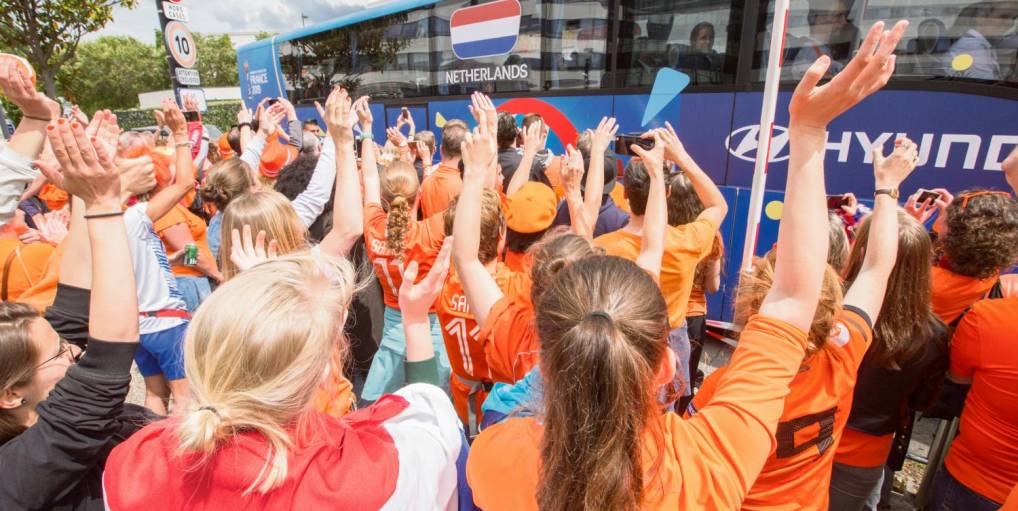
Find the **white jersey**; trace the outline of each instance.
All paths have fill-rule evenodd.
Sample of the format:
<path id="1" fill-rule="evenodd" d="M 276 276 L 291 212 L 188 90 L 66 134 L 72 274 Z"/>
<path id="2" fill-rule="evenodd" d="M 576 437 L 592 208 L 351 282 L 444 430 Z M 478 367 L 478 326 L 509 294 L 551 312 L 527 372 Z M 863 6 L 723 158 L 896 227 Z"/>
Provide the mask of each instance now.
<path id="1" fill-rule="evenodd" d="M 126 210 L 124 218 L 137 288 L 139 312 L 153 312 L 165 310 L 186 310 L 186 304 L 177 287 L 162 241 L 154 231 L 153 224 L 147 213 L 148 202 L 140 202 Z M 184 322 L 182 318 L 165 318 L 141 317 L 139 322 L 140 334 L 147 334 L 162 331 L 176 326 Z"/>

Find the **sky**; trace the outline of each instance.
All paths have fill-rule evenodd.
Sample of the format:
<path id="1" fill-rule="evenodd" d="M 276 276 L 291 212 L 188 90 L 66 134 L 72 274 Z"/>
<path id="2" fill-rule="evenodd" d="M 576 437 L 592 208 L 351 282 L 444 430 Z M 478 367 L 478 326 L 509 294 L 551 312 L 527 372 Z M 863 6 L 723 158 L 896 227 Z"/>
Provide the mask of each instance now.
<path id="1" fill-rule="evenodd" d="M 370 5 L 380 3 L 385 0 L 186 0 L 182 3 L 189 11 L 188 29 L 195 32 L 215 33 L 259 31 L 284 32 L 301 27 L 301 13 L 309 18 L 305 21 L 309 25 L 327 20 Z M 146 42 L 152 42 L 158 23 L 155 0 L 139 0 L 135 9 L 115 8 L 113 21 L 102 30 L 90 35 L 87 39 L 103 35 L 129 35 Z"/>

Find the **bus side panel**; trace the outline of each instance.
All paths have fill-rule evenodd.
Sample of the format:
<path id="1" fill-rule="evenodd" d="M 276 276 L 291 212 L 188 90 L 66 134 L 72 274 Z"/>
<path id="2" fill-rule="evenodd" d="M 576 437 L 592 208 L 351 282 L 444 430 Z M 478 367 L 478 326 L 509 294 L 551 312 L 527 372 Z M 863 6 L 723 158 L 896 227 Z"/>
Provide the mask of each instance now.
<path id="1" fill-rule="evenodd" d="M 562 154 L 566 145 L 575 143 L 576 136 L 587 128 L 595 128 L 602 117 L 612 110 L 612 97 L 605 95 L 593 95 L 589 96 L 556 97 L 493 98 L 498 111 L 511 113 L 518 117 L 531 113 L 541 114 L 549 129 L 547 147 L 556 154 Z M 446 121 L 454 119 L 465 120 L 471 127 L 475 124 L 468 110 L 469 100 L 431 101 L 429 108 L 431 126 L 440 142 L 441 135 L 439 131 Z"/>
<path id="2" fill-rule="evenodd" d="M 999 164 L 1018 143 L 1013 121 L 1018 115 L 1018 101 L 956 93 L 917 91 L 882 91 L 874 95 L 833 122 L 830 127 L 825 163 L 828 193 L 852 192 L 861 197 L 869 197 L 873 191 L 871 146 L 884 143 L 885 152 L 890 152 L 894 139 L 900 134 L 906 134 L 920 146 L 920 167 L 902 186 L 902 195 L 909 195 L 919 188 L 945 187 L 955 192 L 974 187 L 1007 189 Z M 735 120 L 727 145 L 732 155 L 727 185 L 751 187 L 762 93 L 738 93 L 735 105 Z M 767 189 L 784 189 L 787 174 L 788 140 L 787 134 L 789 91 L 779 95 Z"/>
<path id="3" fill-rule="evenodd" d="M 720 285 L 718 292 L 707 295 L 708 311 L 707 317 L 714 320 L 731 321 L 731 313 L 732 309 L 730 299 L 734 298 L 738 283 L 738 276 L 739 258 L 741 257 L 742 233 L 737 227 L 737 206 L 741 190 L 733 187 L 721 187 L 720 189 L 729 206 L 729 211 L 720 227 L 720 233 L 724 246 L 724 255 Z"/>
<path id="4" fill-rule="evenodd" d="M 641 126 L 642 120 L 650 95 L 616 95 L 614 113 L 620 124 L 619 133 L 639 133 L 648 129 L 663 126 L 665 121 L 670 122 L 677 132 L 685 148 L 717 185 L 724 184 L 729 157 L 724 145 L 716 142 L 716 134 L 730 131 L 735 97 L 734 93 L 695 93 L 680 95 L 653 118 L 648 121 L 647 127 Z"/>
<path id="5" fill-rule="evenodd" d="M 247 107 L 253 108 L 264 98 L 272 98 L 284 96 L 283 79 L 280 73 L 277 54 L 274 45 L 264 44 L 246 50 L 242 48 L 238 53 L 237 58 L 240 86 L 242 100 Z"/>

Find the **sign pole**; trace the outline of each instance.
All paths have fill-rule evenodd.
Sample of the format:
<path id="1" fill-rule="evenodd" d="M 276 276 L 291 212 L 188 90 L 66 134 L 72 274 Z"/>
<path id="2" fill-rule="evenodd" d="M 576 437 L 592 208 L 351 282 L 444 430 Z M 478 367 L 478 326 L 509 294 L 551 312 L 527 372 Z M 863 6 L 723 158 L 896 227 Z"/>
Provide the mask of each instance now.
<path id="1" fill-rule="evenodd" d="M 757 241 L 765 188 L 767 168 L 770 157 L 774 120 L 783 60 L 784 47 L 789 11 L 789 0 L 776 0 L 774 9 L 764 91 L 761 109 L 759 137 L 756 155 L 742 260 L 742 271 L 752 270 Z"/>
<path id="2" fill-rule="evenodd" d="M 183 93 L 187 91 L 189 95 L 199 94 L 204 99 L 201 89 L 185 89 L 185 87 L 200 87 L 199 73 L 194 67 L 197 60 L 197 50 L 194 38 L 185 24 L 190 20 L 187 8 L 182 5 L 182 0 L 155 0 L 166 53 L 173 91 L 178 104 L 183 105 Z M 205 104 L 203 99 L 200 103 Z"/>

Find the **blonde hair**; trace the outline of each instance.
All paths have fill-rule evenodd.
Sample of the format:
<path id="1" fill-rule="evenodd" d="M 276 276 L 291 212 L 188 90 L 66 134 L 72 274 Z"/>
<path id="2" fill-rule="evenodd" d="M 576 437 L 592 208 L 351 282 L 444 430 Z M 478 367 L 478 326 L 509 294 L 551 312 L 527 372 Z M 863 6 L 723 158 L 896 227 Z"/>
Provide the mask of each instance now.
<path id="1" fill-rule="evenodd" d="M 232 232 L 235 228 L 242 233 L 244 225 L 250 225 L 253 237 L 260 231 L 266 231 L 266 241 L 276 240 L 280 254 L 286 254 L 309 248 L 307 237 L 307 230 L 294 210 L 291 202 L 284 195 L 272 190 L 263 190 L 244 194 L 231 201 L 224 212 L 222 227 L 222 238 L 219 255 L 224 281 L 233 278 L 239 271 L 230 258 L 230 253 L 232 246 Z"/>
<path id="2" fill-rule="evenodd" d="M 205 301 L 187 330 L 184 350 L 185 372 L 195 399 L 177 427 L 178 450 L 183 454 L 199 454 L 198 465 L 208 462 L 220 447 L 242 432 L 255 432 L 264 437 L 268 445 L 264 464 L 257 477 L 244 492 L 265 494 L 284 483 L 288 470 L 288 450 L 304 441 L 312 426 L 311 400 L 328 372 L 342 370 L 329 364 L 335 354 L 344 352 L 346 345 L 342 332 L 347 308 L 356 289 L 354 271 L 348 261 L 305 252 L 269 261 L 244 272 L 222 286 Z"/>
<path id="3" fill-rule="evenodd" d="M 381 172 L 380 181 L 382 199 L 388 206 L 386 249 L 397 257 L 401 257 L 405 249 L 405 239 L 410 223 L 415 220 L 411 216 L 413 204 L 416 199 L 420 184 L 417 177 L 416 170 L 409 164 L 403 161 L 395 161 Z"/>

